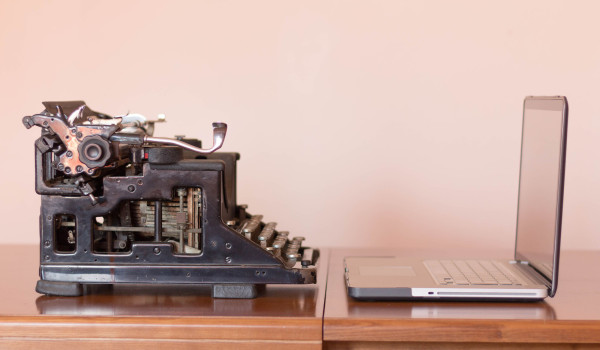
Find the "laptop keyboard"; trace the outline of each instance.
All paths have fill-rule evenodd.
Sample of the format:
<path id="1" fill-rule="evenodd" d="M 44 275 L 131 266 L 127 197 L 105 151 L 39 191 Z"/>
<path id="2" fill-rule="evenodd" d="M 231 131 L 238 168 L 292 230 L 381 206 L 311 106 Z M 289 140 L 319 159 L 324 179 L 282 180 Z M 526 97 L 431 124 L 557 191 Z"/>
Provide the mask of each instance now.
<path id="1" fill-rule="evenodd" d="M 428 260 L 423 262 L 434 279 L 440 285 L 497 285 L 508 286 L 512 285 L 519 286 L 524 283 L 498 262 L 486 260 Z"/>

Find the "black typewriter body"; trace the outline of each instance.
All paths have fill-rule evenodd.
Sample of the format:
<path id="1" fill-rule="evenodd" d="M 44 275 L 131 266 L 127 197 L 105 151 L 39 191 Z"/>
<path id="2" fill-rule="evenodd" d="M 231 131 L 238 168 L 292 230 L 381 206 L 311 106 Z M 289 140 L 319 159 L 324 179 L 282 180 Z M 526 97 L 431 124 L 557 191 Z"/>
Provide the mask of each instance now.
<path id="1" fill-rule="evenodd" d="M 82 295 L 87 284 L 211 284 L 213 297 L 232 298 L 252 298 L 257 296 L 257 286 L 269 284 L 315 284 L 319 250 L 302 246 L 303 237 L 288 237 L 288 232 L 276 230 L 275 222 L 262 222 L 263 215 L 249 215 L 246 206 L 236 204 L 236 165 L 239 153 L 215 152 L 223 143 L 227 125 L 213 122 L 213 148 L 202 149 L 200 140 L 156 138 L 152 136 L 155 121 L 147 121 L 137 116 L 112 117 L 92 111 L 81 101 L 44 102 L 46 108 L 42 113 L 22 119 L 26 127 L 40 126 L 43 131 L 35 146 L 36 192 L 41 195 L 40 232 L 40 277 L 36 289 L 40 294 L 74 296 Z"/>

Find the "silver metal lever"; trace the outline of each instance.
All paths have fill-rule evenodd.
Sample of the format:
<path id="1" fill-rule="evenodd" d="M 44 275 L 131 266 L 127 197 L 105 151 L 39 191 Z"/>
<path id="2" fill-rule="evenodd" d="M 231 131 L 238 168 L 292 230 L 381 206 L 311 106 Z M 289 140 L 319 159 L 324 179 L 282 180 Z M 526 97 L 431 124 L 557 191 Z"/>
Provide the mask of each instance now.
<path id="1" fill-rule="evenodd" d="M 151 143 L 168 144 L 180 147 L 197 153 L 204 154 L 209 154 L 214 152 L 221 148 L 224 142 L 227 130 L 227 123 L 215 122 L 212 124 L 213 130 L 213 146 L 209 149 L 202 149 L 181 141 L 167 138 L 156 137 L 148 136 L 144 136 L 144 143 Z"/>

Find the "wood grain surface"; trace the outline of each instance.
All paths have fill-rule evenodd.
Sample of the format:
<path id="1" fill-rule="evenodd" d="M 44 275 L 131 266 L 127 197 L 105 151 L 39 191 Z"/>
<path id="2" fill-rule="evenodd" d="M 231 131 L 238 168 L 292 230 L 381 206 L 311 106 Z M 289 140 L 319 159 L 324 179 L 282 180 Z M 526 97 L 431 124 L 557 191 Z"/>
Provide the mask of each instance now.
<path id="1" fill-rule="evenodd" d="M 83 297 L 51 297 L 37 294 L 34 289 L 38 276 L 38 246 L 8 246 L 0 246 L 0 274 L 5 278 L 0 291 L 0 349 L 64 349 L 65 344 L 70 347 L 83 346 L 87 349 L 125 348 L 130 349 L 189 349 L 201 346 L 237 349 L 263 349 L 267 347 L 284 345 L 288 349 L 321 348 L 322 334 L 322 319 L 324 306 L 328 253 L 322 249 L 316 285 L 270 285 L 255 299 L 214 299 L 210 297 L 211 289 L 207 286 L 163 286 L 137 285 L 117 286 L 113 288 L 93 287 Z"/>
<path id="2" fill-rule="evenodd" d="M 429 257 L 421 252 L 402 251 L 386 249 L 368 250 L 332 249 L 324 321 L 324 341 L 333 348 L 367 348 L 377 342 L 399 342 L 387 344 L 407 345 L 413 342 L 421 344 L 459 343 L 502 344 L 510 343 L 519 344 L 543 343 L 550 344 L 587 344 L 600 343 L 600 256 L 600 252 L 584 251 L 562 253 L 559 283 L 557 295 L 542 302 L 523 303 L 485 302 L 416 302 L 396 301 L 368 302 L 355 300 L 347 296 L 343 275 L 343 260 L 344 256 L 396 255 Z M 432 252 L 429 256 L 449 258 L 454 257 L 448 252 Z M 483 258 L 490 257 L 490 252 L 480 253 Z"/>
<path id="3" fill-rule="evenodd" d="M 600 274 L 595 267 L 600 266 L 600 252 L 563 252 L 559 287 L 556 297 L 533 303 L 445 302 L 363 302 L 347 297 L 343 277 L 343 256 L 355 255 L 424 254 L 410 251 L 333 249 L 322 251 L 317 286 L 268 286 L 259 298 L 248 300 L 211 299 L 210 288 L 199 286 L 147 286 L 133 285 L 110 288 L 93 288 L 83 297 L 71 298 L 41 296 L 34 291 L 38 267 L 37 246 L 0 246 L 0 272 L 5 279 L 0 288 L 0 349 L 59 349 L 81 347 L 88 349 L 195 349 L 200 347 L 230 349 L 260 349 L 283 346 L 287 349 L 393 349 L 600 349 Z M 439 252 L 432 252 L 431 256 L 452 257 Z M 485 252 L 481 257 L 498 257 Z"/>

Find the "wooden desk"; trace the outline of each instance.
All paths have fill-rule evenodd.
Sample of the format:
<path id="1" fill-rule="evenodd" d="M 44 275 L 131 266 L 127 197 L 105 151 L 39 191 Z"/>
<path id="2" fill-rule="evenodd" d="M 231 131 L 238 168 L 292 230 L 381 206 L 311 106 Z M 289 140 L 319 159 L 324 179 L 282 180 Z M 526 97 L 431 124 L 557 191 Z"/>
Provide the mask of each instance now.
<path id="1" fill-rule="evenodd" d="M 210 298 L 210 288 L 199 286 L 118 286 L 113 289 L 96 289 L 95 293 L 79 297 L 50 297 L 37 294 L 34 289 L 38 276 L 39 258 L 37 246 L 5 246 L 0 246 L 0 275 L 2 279 L 0 286 L 0 349 L 60 349 L 80 347 L 86 349 L 195 349 L 201 346 L 228 349 L 261 349 L 277 347 L 288 349 L 320 349 L 322 345 L 322 324 L 328 256 L 326 250 L 322 250 L 317 285 L 284 286 L 270 285 L 260 297 L 249 300 L 215 299 Z"/>
<path id="2" fill-rule="evenodd" d="M 0 349 L 60 349 L 79 346 L 88 349 L 190 349 L 202 346 L 235 349 L 253 349 L 282 346 L 287 349 L 348 348 L 396 348 L 417 349 L 512 348 L 531 349 L 570 348 L 573 343 L 579 349 L 600 348 L 600 252 L 563 252 L 560 281 L 557 296 L 544 302 L 532 303 L 381 302 L 358 302 L 347 297 L 344 284 L 342 258 L 348 255 L 369 255 L 391 253 L 384 250 L 333 250 L 331 254 L 323 248 L 317 285 L 299 286 L 269 286 L 262 297 L 251 300 L 211 299 L 209 288 L 193 286 L 152 287 L 148 286 L 122 286 L 75 298 L 50 297 L 38 295 L 34 290 L 37 279 L 38 259 L 37 246 L 0 246 L 0 274 L 3 279 L 0 289 Z M 325 285 L 327 281 L 327 299 L 325 304 Z M 399 253 L 416 255 L 407 251 Z"/>
<path id="3" fill-rule="evenodd" d="M 333 249 L 331 253 L 324 320 L 324 348 L 333 349 L 349 348 L 354 349 L 436 349 L 440 348 L 461 349 L 469 348 L 486 349 L 502 349 L 515 348 L 524 349 L 575 348 L 570 345 L 576 343 L 577 349 L 600 348 L 600 252 L 566 252 L 561 255 L 560 276 L 557 295 L 543 302 L 527 303 L 503 303 L 415 302 L 359 302 L 347 296 L 343 276 L 343 257 L 351 255 L 390 255 L 399 254 L 427 257 L 421 252 L 382 250 L 349 250 Z M 436 252 L 436 257 L 453 257 L 446 254 Z"/>

